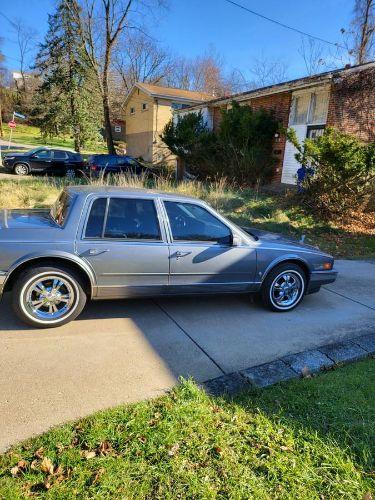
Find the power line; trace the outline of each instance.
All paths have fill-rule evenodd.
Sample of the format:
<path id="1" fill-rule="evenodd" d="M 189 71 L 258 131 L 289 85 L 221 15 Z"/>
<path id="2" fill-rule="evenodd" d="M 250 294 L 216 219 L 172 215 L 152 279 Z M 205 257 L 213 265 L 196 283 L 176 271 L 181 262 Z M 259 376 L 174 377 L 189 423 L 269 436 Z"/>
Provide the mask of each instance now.
<path id="1" fill-rule="evenodd" d="M 338 44 L 322 38 L 303 31 L 293 27 L 271 18 L 264 15 L 240 4 L 232 0 L 224 0 L 224 1 L 250 13 L 263 19 L 273 23 L 289 30 L 296 32 L 300 34 L 327 44 L 344 49 L 346 48 Z"/>

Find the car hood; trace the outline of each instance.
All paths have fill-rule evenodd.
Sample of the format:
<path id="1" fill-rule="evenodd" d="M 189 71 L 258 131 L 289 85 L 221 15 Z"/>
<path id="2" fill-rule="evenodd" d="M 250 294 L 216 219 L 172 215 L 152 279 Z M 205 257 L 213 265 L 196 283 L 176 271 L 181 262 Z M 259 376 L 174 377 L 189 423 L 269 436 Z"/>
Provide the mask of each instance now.
<path id="1" fill-rule="evenodd" d="M 22 157 L 29 156 L 25 153 L 20 152 L 17 152 L 13 153 L 8 153 L 4 156 L 4 160 L 5 158 L 18 157 Z"/>
<path id="2" fill-rule="evenodd" d="M 5 209 L 0 211 L 0 229 L 36 229 L 57 227 L 55 223 L 50 216 L 50 211 L 47 209 Z"/>
<path id="3" fill-rule="evenodd" d="M 292 237 L 288 237 L 282 234 L 270 232 L 250 227 L 241 227 L 242 230 L 254 237 L 262 242 L 271 244 L 274 243 L 297 247 L 302 248 L 310 250 L 308 251 L 314 250 L 318 252 L 320 251 L 318 248 L 308 244 L 303 243 L 297 240 Z"/>

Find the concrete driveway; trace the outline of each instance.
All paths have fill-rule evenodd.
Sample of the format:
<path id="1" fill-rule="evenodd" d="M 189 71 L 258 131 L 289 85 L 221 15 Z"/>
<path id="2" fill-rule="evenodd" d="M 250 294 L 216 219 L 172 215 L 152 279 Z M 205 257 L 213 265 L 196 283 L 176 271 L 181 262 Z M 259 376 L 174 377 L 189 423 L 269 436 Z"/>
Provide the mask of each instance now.
<path id="1" fill-rule="evenodd" d="M 192 376 L 199 381 L 204 381 L 221 375 L 267 362 L 284 355 L 375 331 L 375 262 L 338 261 L 336 266 L 340 272 L 337 282 L 324 288 L 319 294 L 308 296 L 297 310 L 282 314 L 268 312 L 245 296 L 229 296 L 116 301 L 90 303 L 78 320 L 57 329 L 35 330 L 21 324 L 12 314 L 9 297 L 4 298 L 0 307 L 1 328 L 0 335 L 0 450 L 17 441 L 47 430 L 50 426 L 88 414 L 99 409 L 158 395 L 175 384 L 179 376 Z"/>

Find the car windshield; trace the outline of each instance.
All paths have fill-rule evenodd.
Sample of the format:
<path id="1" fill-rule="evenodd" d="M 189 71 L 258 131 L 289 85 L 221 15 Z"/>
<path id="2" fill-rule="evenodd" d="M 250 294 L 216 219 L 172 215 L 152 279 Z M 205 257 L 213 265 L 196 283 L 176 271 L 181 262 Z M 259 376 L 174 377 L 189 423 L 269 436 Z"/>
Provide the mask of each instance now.
<path id="1" fill-rule="evenodd" d="M 34 148 L 28 151 L 27 154 L 31 154 L 30 155 L 35 153 L 44 148 L 38 147 L 36 148 Z"/>
<path id="2" fill-rule="evenodd" d="M 62 192 L 56 201 L 51 208 L 50 213 L 51 218 L 60 226 L 63 226 L 65 222 L 72 202 L 72 198 L 67 191 L 62 191 Z"/>

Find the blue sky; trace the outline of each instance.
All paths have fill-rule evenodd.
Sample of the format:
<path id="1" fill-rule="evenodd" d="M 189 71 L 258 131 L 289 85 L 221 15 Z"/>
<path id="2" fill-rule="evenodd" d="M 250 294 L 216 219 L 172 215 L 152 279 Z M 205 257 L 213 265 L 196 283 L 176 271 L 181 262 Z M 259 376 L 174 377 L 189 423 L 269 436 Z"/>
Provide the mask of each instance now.
<path id="1" fill-rule="evenodd" d="M 254 58 L 264 58 L 284 61 L 288 66 L 288 77 L 292 78 L 302 76 L 306 72 L 302 58 L 298 52 L 301 42 L 301 36 L 297 34 L 258 18 L 229 4 L 224 0 L 169 0 L 169 7 L 150 23 L 150 28 L 153 35 L 176 54 L 193 57 L 213 48 L 223 56 L 227 70 L 233 67 L 239 68 L 247 77 Z M 340 28 L 347 26 L 350 20 L 354 0 L 257 0 L 236 0 L 240 3 L 267 16 L 321 37 L 336 42 L 340 41 Z M 36 29 L 42 39 L 47 27 L 47 14 L 53 12 L 55 0 L 0 0 L 0 12 L 12 19 L 19 18 Z M 17 68 L 17 50 L 13 34 L 4 18 L 0 17 L 0 35 L 3 39 L 2 49 L 7 58 L 7 66 L 12 69 Z"/>

